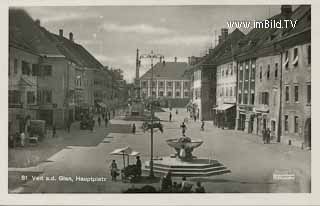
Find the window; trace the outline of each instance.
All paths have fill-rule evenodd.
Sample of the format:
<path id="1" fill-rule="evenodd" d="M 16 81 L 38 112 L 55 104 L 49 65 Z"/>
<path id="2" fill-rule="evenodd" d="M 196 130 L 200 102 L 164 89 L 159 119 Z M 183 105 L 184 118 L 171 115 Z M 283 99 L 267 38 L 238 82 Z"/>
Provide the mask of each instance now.
<path id="1" fill-rule="evenodd" d="M 152 96 L 156 96 L 156 92 L 154 91 L 152 91 Z"/>
<path id="2" fill-rule="evenodd" d="M 261 95 L 261 104 L 268 105 L 269 105 L 269 93 L 267 92 L 262 92 Z"/>
<path id="3" fill-rule="evenodd" d="M 240 105 L 242 102 L 242 95 L 243 94 L 239 93 L 238 102 Z"/>
<path id="4" fill-rule="evenodd" d="M 276 80 L 278 77 L 278 63 L 275 63 L 275 71 L 274 76 Z"/>
<path id="5" fill-rule="evenodd" d="M 307 86 L 307 104 L 309 104 L 310 106 L 311 102 L 311 84 L 310 84 L 308 85 Z"/>
<path id="6" fill-rule="evenodd" d="M 260 66 L 260 70 L 259 74 L 260 82 L 262 79 L 262 66 Z"/>
<path id="7" fill-rule="evenodd" d="M 284 115 L 284 122 L 285 126 L 284 124 L 284 129 L 287 133 L 289 130 L 289 126 L 288 119 L 288 115 Z"/>
<path id="8" fill-rule="evenodd" d="M 293 62 L 291 63 L 295 66 L 299 65 L 298 64 L 298 48 L 294 48 Z"/>
<path id="9" fill-rule="evenodd" d="M 253 106 L 254 104 L 255 98 L 255 94 L 253 93 L 251 93 L 250 102 Z"/>
<path id="10" fill-rule="evenodd" d="M 311 45 L 308 45 L 308 49 L 307 47 L 308 53 L 308 63 L 310 66 L 311 62 Z"/>
<path id="11" fill-rule="evenodd" d="M 39 72 L 39 65 L 37 64 L 32 64 L 32 76 L 38 76 Z"/>
<path id="12" fill-rule="evenodd" d="M 30 75 L 30 69 L 31 71 L 30 67 L 30 64 L 28 62 L 24 61 L 22 61 L 22 74 L 25 75 Z"/>
<path id="13" fill-rule="evenodd" d="M 289 52 L 288 49 L 285 53 L 285 60 L 284 65 L 286 70 L 290 69 L 289 68 L 289 62 L 288 64 L 289 60 Z"/>
<path id="14" fill-rule="evenodd" d="M 233 96 L 233 91 L 231 86 L 230 89 L 230 96 Z"/>
<path id="15" fill-rule="evenodd" d="M 13 65 L 14 70 L 14 74 L 17 74 L 18 70 L 18 61 L 15 57 L 14 62 L 14 67 Z"/>
<path id="16" fill-rule="evenodd" d="M 145 88 L 147 87 L 147 81 L 143 81 L 142 83 L 142 87 Z"/>
<path id="17" fill-rule="evenodd" d="M 172 96 L 172 92 L 170 91 L 168 91 L 167 94 L 168 97 L 171 97 Z"/>
<path id="18" fill-rule="evenodd" d="M 294 86 L 294 94 L 295 102 L 298 102 L 299 100 L 299 86 L 295 85 L 297 86 Z"/>
<path id="19" fill-rule="evenodd" d="M 172 82 L 170 81 L 167 82 L 167 87 L 172 87 Z"/>
<path id="20" fill-rule="evenodd" d="M 185 88 L 191 87 L 190 86 L 190 85 L 188 81 L 184 81 L 183 86 Z"/>
<path id="21" fill-rule="evenodd" d="M 35 92 L 31 91 L 28 91 L 27 94 L 27 104 L 34 104 L 35 102 Z"/>
<path id="22" fill-rule="evenodd" d="M 229 90 L 228 87 L 224 88 L 226 89 L 226 96 L 230 95 L 229 94 Z"/>
<path id="23" fill-rule="evenodd" d="M 162 97 L 164 96 L 164 92 L 163 91 L 159 91 L 159 96 Z"/>
<path id="24" fill-rule="evenodd" d="M 43 65 L 42 68 L 42 75 L 45 76 L 51 76 L 52 74 L 52 66 L 50 65 Z"/>
<path id="25" fill-rule="evenodd" d="M 21 95 L 20 91 L 16 90 L 9 90 L 9 95 L 8 100 L 9 98 L 9 104 L 20 104 L 21 102 Z"/>
<path id="26" fill-rule="evenodd" d="M 225 88 L 223 86 L 222 91 L 222 96 L 225 96 Z"/>
<path id="27" fill-rule="evenodd" d="M 44 99 L 45 103 L 52 103 L 52 91 L 50 90 L 45 90 L 44 93 Z"/>
<path id="28" fill-rule="evenodd" d="M 290 90 L 289 86 L 285 86 L 285 101 L 288 102 L 290 101 Z"/>
<path id="29" fill-rule="evenodd" d="M 164 88 L 164 82 L 162 81 L 159 82 L 159 87 L 162 88 Z"/>
<path id="30" fill-rule="evenodd" d="M 177 90 L 175 96 L 178 97 L 180 97 L 180 92 L 178 91 Z"/>
<path id="31" fill-rule="evenodd" d="M 248 94 L 246 93 L 244 94 L 243 95 L 243 104 L 248 104 Z"/>
<path id="32" fill-rule="evenodd" d="M 270 78 L 270 65 L 268 63 L 267 70 L 267 80 L 271 79 Z"/>
<path id="33" fill-rule="evenodd" d="M 180 88 L 181 86 L 180 82 L 175 82 L 175 88 Z"/>
<path id="34" fill-rule="evenodd" d="M 296 116 L 294 118 L 294 132 L 297 133 L 298 133 L 299 123 L 299 118 L 300 117 Z"/>
<path id="35" fill-rule="evenodd" d="M 156 81 L 153 81 L 152 84 L 152 88 L 155 88 L 156 86 Z"/>
<path id="36" fill-rule="evenodd" d="M 224 75 L 224 70 L 222 68 L 222 78 Z"/>
<path id="37" fill-rule="evenodd" d="M 188 97 L 189 95 L 189 93 L 188 92 L 184 92 L 184 97 Z"/>

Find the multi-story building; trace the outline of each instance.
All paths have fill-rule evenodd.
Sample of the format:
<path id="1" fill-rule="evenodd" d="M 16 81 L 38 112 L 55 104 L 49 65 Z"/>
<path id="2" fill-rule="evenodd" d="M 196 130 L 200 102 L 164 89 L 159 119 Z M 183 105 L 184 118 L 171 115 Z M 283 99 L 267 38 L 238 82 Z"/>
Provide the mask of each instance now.
<path id="1" fill-rule="evenodd" d="M 80 45 L 74 42 L 73 33 L 69 32 L 69 38 L 63 37 L 63 30 L 59 29 L 59 36 L 52 33 L 41 26 L 39 20 L 35 21 L 24 11 L 19 9 L 11 9 L 9 18 L 10 24 L 10 41 L 14 42 L 19 40 L 23 48 L 27 48 L 36 54 L 32 59 L 24 60 L 20 67 L 24 67 L 23 75 L 24 79 L 28 80 L 29 84 L 36 81 L 36 95 L 36 99 L 34 104 L 37 105 L 36 118 L 45 120 L 48 126 L 54 124 L 58 127 L 64 127 L 67 121 L 74 121 L 76 108 L 83 104 L 95 105 L 87 100 L 85 93 L 93 93 L 94 89 L 88 90 L 88 86 L 91 81 L 90 76 L 86 75 L 88 69 L 101 69 L 102 65 L 85 49 Z M 12 56 L 20 54 L 16 50 L 12 50 Z M 28 93 L 31 102 L 31 92 Z M 13 56 L 13 65 L 16 60 Z"/>
<path id="2" fill-rule="evenodd" d="M 39 56 L 33 49 L 20 39 L 16 37 L 10 33 L 9 46 L 9 66 L 8 70 L 9 74 L 9 88 L 8 101 L 9 111 L 9 133 L 12 134 L 16 132 L 21 132 L 25 130 L 25 125 L 28 118 L 35 119 L 37 114 L 37 78 L 35 68 L 38 68 L 39 62 Z"/>
<path id="3" fill-rule="evenodd" d="M 180 107 L 185 106 L 188 102 L 190 98 L 190 81 L 185 74 L 186 70 L 189 68 L 187 63 L 183 62 L 167 62 L 163 61 L 156 64 L 153 69 L 153 84 L 151 81 L 151 69 L 146 72 L 140 79 L 141 97 L 144 98 L 148 98 L 152 95 L 159 100 L 163 105 L 171 107 Z"/>
<path id="4" fill-rule="evenodd" d="M 297 146 L 303 146 L 311 149 L 311 5 L 304 5 L 298 7 L 293 13 L 291 19 L 298 19 L 295 29 L 289 30 L 284 30 L 282 34 L 282 38 L 277 42 L 281 50 L 282 80 L 282 92 L 281 99 L 282 103 L 281 112 L 281 129 L 282 133 L 281 138 L 281 142 L 290 143 Z"/>
<path id="5" fill-rule="evenodd" d="M 222 70 L 225 75 L 224 68 L 230 66 L 230 61 L 232 65 L 234 55 L 231 51 L 237 41 L 245 35 L 241 31 L 237 29 L 228 35 L 228 29 L 222 29 L 220 38 L 219 39 L 219 44 L 214 48 L 209 50 L 209 54 L 203 57 L 203 59 L 192 68 L 193 72 L 193 109 L 192 113 L 201 119 L 206 120 L 214 120 L 214 123 L 218 125 L 218 122 L 221 122 L 221 125 L 230 124 L 224 122 L 230 122 L 231 128 L 231 117 L 228 113 L 228 118 L 225 117 L 228 109 L 233 110 L 229 106 L 223 105 L 224 99 L 221 92 L 226 87 L 228 91 L 228 97 L 229 95 L 229 87 L 233 86 L 232 90 L 234 90 L 235 79 L 236 75 L 234 75 L 233 79 L 222 75 Z M 218 75 L 219 75 L 219 83 L 217 84 Z M 226 97 L 227 92 L 222 94 Z M 227 97 L 226 99 L 225 98 L 227 104 Z M 232 68 L 233 73 L 234 68 Z"/>
<path id="6" fill-rule="evenodd" d="M 244 37 L 243 33 L 237 29 L 227 36 L 225 42 L 221 43 L 225 45 L 223 50 L 219 52 L 219 54 L 216 58 L 217 65 L 216 74 L 217 83 L 216 84 L 216 106 L 213 111 L 214 113 L 214 124 L 219 127 L 233 129 L 235 128 L 236 113 L 237 85 L 237 63 L 235 59 L 238 44 L 238 41 Z M 222 30 L 222 37 L 226 32 L 226 30 Z"/>

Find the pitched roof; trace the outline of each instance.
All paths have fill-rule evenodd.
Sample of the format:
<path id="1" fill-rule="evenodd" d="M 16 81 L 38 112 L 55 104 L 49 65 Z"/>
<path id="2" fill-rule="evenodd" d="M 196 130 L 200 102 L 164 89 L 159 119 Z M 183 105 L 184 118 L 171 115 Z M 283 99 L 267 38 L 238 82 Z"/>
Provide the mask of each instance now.
<path id="1" fill-rule="evenodd" d="M 158 63 L 154 66 L 153 71 L 153 75 L 154 79 L 158 79 L 177 80 L 187 80 L 188 78 L 184 74 L 187 69 L 189 69 L 189 65 L 185 62 L 166 62 L 164 63 Z M 151 69 L 149 69 L 145 74 L 140 77 L 140 79 L 150 79 L 151 77 Z"/>
<path id="2" fill-rule="evenodd" d="M 82 46 L 68 39 L 61 37 L 50 32 L 44 28 L 36 24 L 34 20 L 29 16 L 27 12 L 21 9 L 9 9 L 9 44 L 19 48 L 24 49 L 36 53 L 40 55 L 51 56 L 58 56 L 65 57 L 80 66 L 91 68 L 98 68 L 100 69 L 104 66 L 97 60 Z"/>
<path id="3" fill-rule="evenodd" d="M 309 5 L 301 5 L 294 11 L 291 17 L 291 19 L 296 20 L 298 20 L 296 25 L 295 28 L 292 28 L 284 29 L 281 34 L 281 38 L 278 39 L 277 43 L 279 43 L 283 45 L 285 45 L 285 47 L 289 47 L 311 41 L 311 6 Z"/>
<path id="4" fill-rule="evenodd" d="M 214 65 L 220 63 L 227 60 L 228 62 L 235 54 L 236 48 L 238 44 L 239 40 L 241 40 L 245 36 L 239 29 L 235 29 L 234 31 L 227 36 L 226 40 L 222 42 L 208 52 L 210 53 L 205 56 L 204 56 L 200 62 L 192 67 L 190 67 L 190 71 L 191 70 L 198 68 L 203 65 Z"/>
<path id="5" fill-rule="evenodd" d="M 33 20 L 28 14 L 27 12 L 21 9 L 9 9 L 9 45 L 16 46 L 35 52 L 41 55 L 62 55 L 52 42 L 46 38 L 46 35 L 42 32 L 40 28 Z"/>
<path id="6" fill-rule="evenodd" d="M 75 43 L 75 42 L 68 39 L 52 33 L 42 28 L 46 34 L 49 39 L 53 42 L 61 53 L 68 59 L 72 61 L 78 65 L 81 66 L 89 68 L 97 68 L 102 69 L 103 65 L 90 54 L 84 47 L 79 44 Z"/>

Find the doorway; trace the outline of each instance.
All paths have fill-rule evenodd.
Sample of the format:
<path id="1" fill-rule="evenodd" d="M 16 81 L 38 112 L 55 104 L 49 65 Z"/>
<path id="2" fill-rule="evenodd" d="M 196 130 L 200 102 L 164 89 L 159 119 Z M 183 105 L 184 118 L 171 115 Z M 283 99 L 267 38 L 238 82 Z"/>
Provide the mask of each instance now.
<path id="1" fill-rule="evenodd" d="M 304 142 L 306 147 L 311 148 L 311 118 L 308 118 L 306 121 L 305 125 L 304 138 Z"/>

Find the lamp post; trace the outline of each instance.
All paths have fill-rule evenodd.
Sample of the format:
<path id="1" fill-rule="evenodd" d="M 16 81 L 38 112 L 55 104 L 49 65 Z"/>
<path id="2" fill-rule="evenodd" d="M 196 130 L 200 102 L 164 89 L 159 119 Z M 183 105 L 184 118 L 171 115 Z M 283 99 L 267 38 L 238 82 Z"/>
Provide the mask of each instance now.
<path id="1" fill-rule="evenodd" d="M 150 59 L 151 63 L 151 108 L 150 106 L 151 114 L 151 134 L 150 151 L 150 170 L 149 177 L 154 177 L 153 164 L 153 120 L 154 116 L 153 105 L 153 100 L 154 102 L 153 95 L 153 60 L 159 58 L 163 58 L 163 55 L 158 54 L 154 54 L 152 49 L 151 52 L 149 54 L 145 54 L 140 56 L 140 59 L 145 58 Z"/>

